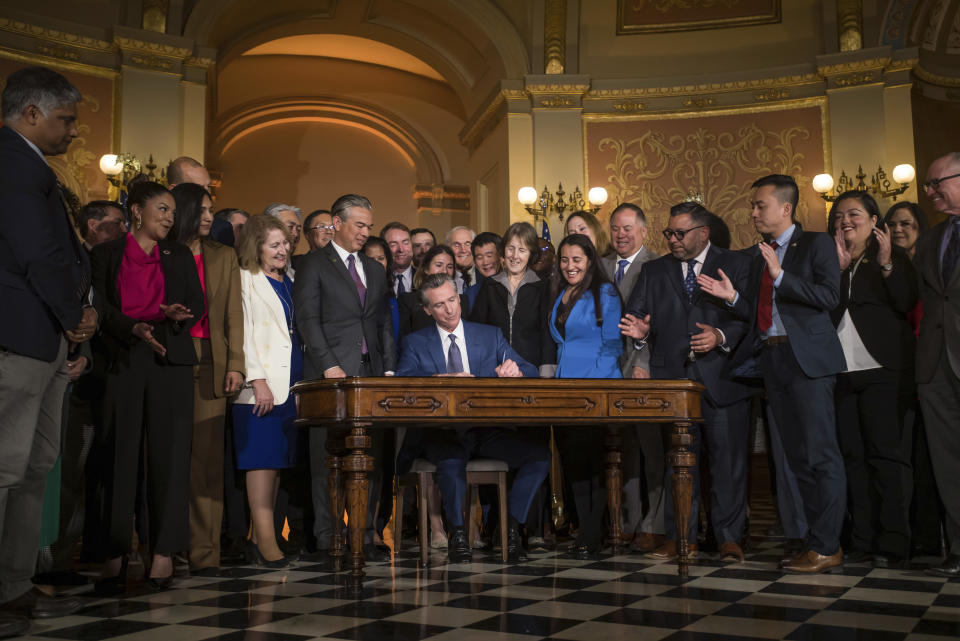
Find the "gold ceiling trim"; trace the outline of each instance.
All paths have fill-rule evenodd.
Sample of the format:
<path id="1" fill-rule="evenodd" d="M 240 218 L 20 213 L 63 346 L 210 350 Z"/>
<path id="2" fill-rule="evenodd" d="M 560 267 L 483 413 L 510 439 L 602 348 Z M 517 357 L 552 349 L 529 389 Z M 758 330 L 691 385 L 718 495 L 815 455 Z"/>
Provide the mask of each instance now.
<path id="1" fill-rule="evenodd" d="M 33 54 L 0 46 L 0 57 L 34 65 L 38 64 L 80 73 L 87 75 L 116 80 L 120 77 L 119 70 L 90 64 L 47 54 L 40 50 L 39 45 L 37 53 Z"/>
<path id="2" fill-rule="evenodd" d="M 525 85 L 525 93 L 532 96 L 538 94 L 548 94 L 581 95 L 587 92 L 590 88 L 590 83 L 543 83 L 541 84 L 529 84 Z"/>
<path id="3" fill-rule="evenodd" d="M 582 118 L 584 123 L 592 121 L 621 121 L 695 118 L 713 116 L 735 115 L 801 108 L 815 106 L 825 110 L 828 100 L 826 96 L 821 95 L 766 103 L 736 106 L 724 106 L 694 111 L 686 109 L 680 110 L 626 114 L 602 113 L 584 113 Z"/>
<path id="4" fill-rule="evenodd" d="M 167 58 L 181 62 L 192 56 L 193 52 L 189 49 L 175 46 L 151 42 L 120 36 L 114 36 L 114 42 L 120 50 Z"/>
<path id="5" fill-rule="evenodd" d="M 671 97 L 710 93 L 728 93 L 821 83 L 823 78 L 817 73 L 806 73 L 783 76 L 779 76 L 755 79 L 668 86 L 623 88 L 591 88 L 583 98 L 589 100 L 601 100 L 658 97 Z"/>
<path id="6" fill-rule="evenodd" d="M 890 66 L 891 61 L 891 57 L 882 57 L 861 60 L 857 60 L 828 65 L 818 66 L 818 72 L 821 76 L 826 77 L 868 71 L 881 71 Z"/>
<path id="7" fill-rule="evenodd" d="M 918 65 L 913 68 L 913 73 L 920 79 L 931 84 L 943 87 L 960 87 L 960 77 L 943 75 L 934 73 Z"/>
<path id="8" fill-rule="evenodd" d="M 112 42 L 46 27 L 8 18 L 0 18 L 0 30 L 6 31 L 38 39 L 45 40 L 52 43 L 64 45 L 100 52 L 112 52 L 116 49 Z"/>

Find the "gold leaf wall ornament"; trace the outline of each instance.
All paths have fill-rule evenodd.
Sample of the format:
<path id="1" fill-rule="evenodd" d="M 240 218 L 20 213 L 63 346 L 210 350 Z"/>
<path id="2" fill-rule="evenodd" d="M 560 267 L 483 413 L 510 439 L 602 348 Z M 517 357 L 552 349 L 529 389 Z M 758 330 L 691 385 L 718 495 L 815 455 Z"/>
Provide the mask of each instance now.
<path id="1" fill-rule="evenodd" d="M 621 102 L 613 103 L 613 110 L 630 113 L 641 111 L 645 111 L 647 107 L 646 103 L 641 101 L 625 101 Z"/>
<path id="2" fill-rule="evenodd" d="M 848 87 L 871 83 L 877 81 L 873 72 L 865 72 L 863 73 L 858 73 L 837 77 L 835 81 L 839 87 Z"/>
<path id="3" fill-rule="evenodd" d="M 799 143 L 811 139 L 811 130 L 802 126 L 789 126 L 779 129 L 768 129 L 754 122 L 727 130 L 699 126 L 685 134 L 668 135 L 651 124 L 651 128 L 633 139 L 608 137 L 600 139 L 596 149 L 604 158 L 613 158 L 604 165 L 606 186 L 613 202 L 633 202 L 641 206 L 647 214 L 650 230 L 646 242 L 657 252 L 666 253 L 666 245 L 658 231 L 666 227 L 670 207 L 687 199 L 690 194 L 701 194 L 705 206 L 722 217 L 729 226 L 734 248 L 742 248 L 756 242 L 757 235 L 750 216 L 751 185 L 757 178 L 774 173 L 793 175 L 802 181 L 809 159 L 797 148 Z M 805 222 L 810 212 L 802 200 L 798 210 L 798 220 Z"/>
<path id="4" fill-rule="evenodd" d="M 786 89 L 770 89 L 760 92 L 754 93 L 753 97 L 755 102 L 769 102 L 786 99 L 790 97 L 790 91 Z"/>
<path id="5" fill-rule="evenodd" d="M 694 98 L 686 98 L 681 101 L 681 103 L 684 108 L 703 109 L 717 105 L 716 104 L 716 99 L 712 97 L 698 97 Z"/>
<path id="6" fill-rule="evenodd" d="M 566 0 L 546 0 L 545 5 L 544 42 L 545 74 L 563 74 L 565 67 Z"/>

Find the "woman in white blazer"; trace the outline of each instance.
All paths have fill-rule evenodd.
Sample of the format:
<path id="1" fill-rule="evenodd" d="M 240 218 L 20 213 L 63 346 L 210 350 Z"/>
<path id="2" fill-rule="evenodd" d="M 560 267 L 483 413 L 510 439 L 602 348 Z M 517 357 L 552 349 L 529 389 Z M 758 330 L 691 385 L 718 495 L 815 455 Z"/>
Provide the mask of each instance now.
<path id="1" fill-rule="evenodd" d="M 290 386 L 301 378 L 303 357 L 293 311 L 292 278 L 287 269 L 291 253 L 291 244 L 287 230 L 279 220 L 268 216 L 252 216 L 242 230 L 237 249 L 241 270 L 241 296 L 244 314 L 244 348 L 247 382 L 234 403 L 234 438 L 238 469 L 246 470 L 246 484 L 252 522 L 252 535 L 247 544 L 252 556 L 263 566 L 274 568 L 289 566 L 289 561 L 279 549 L 274 524 L 274 508 L 279 484 L 278 470 L 294 466 L 297 447 L 296 410 L 295 399 L 289 392 Z"/>

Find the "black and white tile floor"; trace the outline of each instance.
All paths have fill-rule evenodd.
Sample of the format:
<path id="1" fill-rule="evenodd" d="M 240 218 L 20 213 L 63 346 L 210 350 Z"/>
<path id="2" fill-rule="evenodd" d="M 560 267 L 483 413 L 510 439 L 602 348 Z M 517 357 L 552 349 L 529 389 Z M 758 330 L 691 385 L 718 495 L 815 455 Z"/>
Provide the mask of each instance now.
<path id="1" fill-rule="evenodd" d="M 366 588 L 359 597 L 347 594 L 343 576 L 329 572 L 329 567 L 301 562 L 289 570 L 271 571 L 250 567 L 224 569 L 220 576 L 184 577 L 170 591 L 154 594 L 136 586 L 122 599 L 90 599 L 89 607 L 72 617 L 35 622 L 28 639 L 190 641 L 205 639 L 276 641 L 316 639 L 471 641 L 556 639 L 573 641 L 775 639 L 812 640 L 927 640 L 960 638 L 960 581 L 927 577 L 921 570 L 935 559 L 920 559 L 910 570 L 875 570 L 864 564 L 848 564 L 842 573 L 818 576 L 786 576 L 776 570 L 781 540 L 757 540 L 745 563 L 732 565 L 700 557 L 686 581 L 677 576 L 675 563 L 654 563 L 636 553 L 606 554 L 597 562 L 572 560 L 557 552 L 532 555 L 527 563 L 507 566 L 491 555 L 475 555 L 473 564 L 448 565 L 444 554 L 434 555 L 428 569 L 417 568 L 415 544 L 410 540 L 394 564 L 368 564 Z"/>

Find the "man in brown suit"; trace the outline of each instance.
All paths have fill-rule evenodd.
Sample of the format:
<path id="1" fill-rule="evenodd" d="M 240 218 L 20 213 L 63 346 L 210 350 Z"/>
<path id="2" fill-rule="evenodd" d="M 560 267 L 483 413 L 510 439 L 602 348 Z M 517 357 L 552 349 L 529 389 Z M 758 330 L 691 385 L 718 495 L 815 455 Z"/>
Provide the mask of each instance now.
<path id="1" fill-rule="evenodd" d="M 944 577 L 960 577 L 960 487 L 956 479 L 956 470 L 960 460 L 960 335 L 960 214 L 960 151 L 936 159 L 930 166 L 923 186 L 937 211 L 947 214 L 947 218 L 920 238 L 915 259 L 920 279 L 920 290 L 923 313 L 917 345 L 916 378 L 935 476 L 944 506 L 947 535 L 950 545 L 949 554 L 942 565 L 926 569 L 928 574 Z"/>

